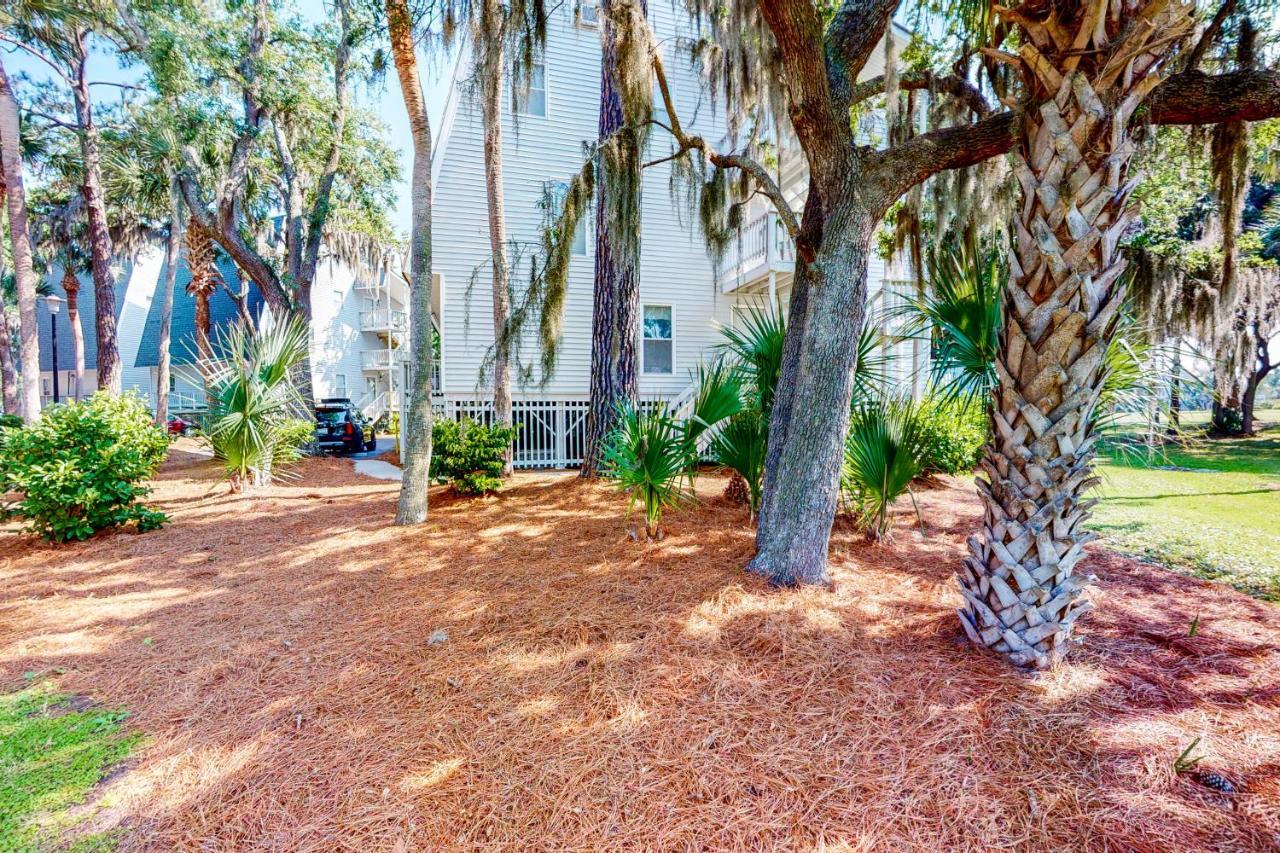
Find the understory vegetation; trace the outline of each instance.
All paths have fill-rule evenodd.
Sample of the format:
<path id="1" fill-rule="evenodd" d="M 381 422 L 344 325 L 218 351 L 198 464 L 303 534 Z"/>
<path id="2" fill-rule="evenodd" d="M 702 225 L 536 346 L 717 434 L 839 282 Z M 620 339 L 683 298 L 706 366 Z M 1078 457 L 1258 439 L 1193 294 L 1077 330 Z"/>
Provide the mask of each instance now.
<path id="1" fill-rule="evenodd" d="M 516 428 L 483 424 L 464 418 L 458 421 L 442 420 L 434 422 L 432 428 L 433 451 L 430 469 L 433 482 L 449 484 L 457 494 L 475 496 L 495 491 L 501 487 L 505 452 L 516 436 Z"/>
<path id="2" fill-rule="evenodd" d="M 85 539 L 102 529 L 132 523 L 145 532 L 166 522 L 165 515 L 140 503 L 150 490 L 146 482 L 164 459 L 168 446 L 167 434 L 155 424 L 147 405 L 135 394 L 116 396 L 100 393 L 86 400 L 52 406 L 34 425 L 0 430 L 0 484 L 4 491 L 18 493 L 17 502 L 4 510 L 28 522 L 28 529 L 54 542 Z"/>
<path id="3" fill-rule="evenodd" d="M 56 693 L 51 684 L 42 680 L 13 693 L 0 694 L 0 850 L 22 851 L 44 849 L 82 851 L 115 849 L 110 835 L 93 834 L 68 842 L 62 834 L 74 831 L 75 818 L 66 810 L 83 801 L 110 769 L 126 758 L 140 744 L 141 736 L 122 729 L 128 713 L 121 709 L 100 708 L 83 698 Z"/>

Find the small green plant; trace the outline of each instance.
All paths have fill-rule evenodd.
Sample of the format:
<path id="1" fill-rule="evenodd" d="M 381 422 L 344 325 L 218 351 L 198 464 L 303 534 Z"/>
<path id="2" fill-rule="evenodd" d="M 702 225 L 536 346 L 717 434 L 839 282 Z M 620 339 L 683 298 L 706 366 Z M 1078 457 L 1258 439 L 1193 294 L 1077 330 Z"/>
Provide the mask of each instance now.
<path id="1" fill-rule="evenodd" d="M 203 365 L 210 403 L 206 431 L 216 457 L 223 462 L 234 488 L 269 485 L 281 466 L 298 458 L 303 441 L 311 440 L 312 425 L 304 439 L 296 414 L 303 409 L 302 399 L 292 379 L 292 372 L 307 356 L 310 334 L 304 323 L 294 320 L 254 334 L 237 324 L 218 337 L 217 356 Z"/>
<path id="2" fill-rule="evenodd" d="M 4 413 L 6 414 L 0 414 L 0 430 L 17 428 L 21 428 L 24 422 L 21 417 L 15 414 Z"/>
<path id="3" fill-rule="evenodd" d="M 735 415 L 713 438 L 711 444 L 711 454 L 718 464 L 739 474 L 747 484 L 749 509 L 753 519 L 758 511 L 767 446 L 768 424 L 758 412 L 748 410 Z"/>
<path id="4" fill-rule="evenodd" d="M 1192 754 L 1200 742 L 1201 738 L 1198 735 L 1182 752 L 1174 762 L 1174 769 L 1175 773 L 1180 774 L 1192 771 L 1204 757 L 1200 756 L 1193 756 Z"/>
<path id="5" fill-rule="evenodd" d="M 465 418 L 459 421 L 435 420 L 432 427 L 432 440 L 431 477 L 436 482 L 450 484 L 454 491 L 463 495 L 480 495 L 495 491 L 501 486 L 505 452 L 516 436 L 516 428 L 481 424 Z"/>
<path id="6" fill-rule="evenodd" d="M 29 529 L 54 542 L 87 539 L 99 530 L 132 522 L 142 531 L 155 529 L 168 520 L 164 514 L 139 503 L 149 490 L 145 483 L 165 457 L 169 444 L 166 432 L 157 426 L 142 399 L 135 394 L 113 395 L 99 393 L 86 400 L 49 407 L 38 421 L 24 428 L 0 430 L 0 476 L 4 490 L 22 494 L 10 511 L 29 522 Z"/>
<path id="7" fill-rule="evenodd" d="M 658 539 L 661 535 L 659 524 L 664 510 L 678 505 L 688 496 L 682 484 L 690 460 L 682 429 L 661 406 L 651 410 L 638 410 L 628 406 L 620 406 L 616 427 L 607 440 L 604 451 L 604 474 L 629 496 L 628 513 L 638 501 L 644 507 L 646 536 Z"/>
<path id="8" fill-rule="evenodd" d="M 963 474 L 972 471 L 978 463 L 989 436 L 989 424 L 985 408 L 974 400 L 936 395 L 922 402 L 917 408 L 917 415 L 921 455 L 922 473 Z"/>
<path id="9" fill-rule="evenodd" d="M 701 454 L 699 445 L 704 436 L 722 422 L 743 410 L 743 394 L 741 374 L 722 358 L 709 364 L 700 364 L 694 379 L 698 390 L 693 402 L 692 413 L 681 425 L 684 437 L 685 449 L 689 462 L 688 474 L 692 482 Z"/>
<path id="10" fill-rule="evenodd" d="M 1192 620 L 1189 627 L 1188 637 L 1193 638 L 1197 636 L 1200 623 L 1200 616 L 1198 613 Z"/>
<path id="11" fill-rule="evenodd" d="M 858 404 L 853 408 L 841 475 L 841 488 L 869 539 L 880 540 L 887 538 L 891 527 L 890 509 L 897 498 L 910 492 L 910 483 L 920 473 L 922 461 L 919 424 L 915 406 L 906 400 L 876 400 Z"/>
<path id="12" fill-rule="evenodd" d="M 75 832 L 74 819 L 67 809 L 84 800 L 109 769 L 127 757 L 142 738 L 124 731 L 122 725 L 128 714 L 123 710 L 88 706 L 56 693 L 48 682 L 39 682 L 14 693 L 0 695 L 0 809 L 0 850 L 66 849 L 57 837 L 60 832 Z M 76 849 L 96 849 L 88 845 L 102 838 L 101 834 L 78 838 Z"/>

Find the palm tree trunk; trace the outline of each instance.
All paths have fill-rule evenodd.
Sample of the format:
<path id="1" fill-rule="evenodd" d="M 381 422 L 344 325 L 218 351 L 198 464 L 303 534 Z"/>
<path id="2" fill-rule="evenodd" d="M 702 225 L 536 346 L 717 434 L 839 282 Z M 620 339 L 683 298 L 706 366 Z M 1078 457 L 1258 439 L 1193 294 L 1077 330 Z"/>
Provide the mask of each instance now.
<path id="1" fill-rule="evenodd" d="M 17 104 L 2 62 L 0 60 L 0 159 L 2 163 L 16 288 L 19 307 L 19 353 L 22 377 L 21 414 L 28 423 L 33 422 L 40 416 L 40 366 L 36 306 L 36 281 L 23 180 L 19 136 L 19 120 Z"/>
<path id="2" fill-rule="evenodd" d="M 603 157 L 600 164 L 601 175 L 597 179 L 595 257 L 590 395 L 584 453 L 579 475 L 589 479 L 597 476 L 605 440 L 614 428 L 618 404 L 638 402 L 637 356 L 640 217 L 625 227 L 611 221 L 610 210 L 617 202 L 608 198 L 609 184 L 640 187 L 640 154 L 637 136 L 630 143 L 623 137 L 624 144 L 632 144 L 633 150 L 623 160 L 633 165 L 636 173 L 625 180 L 603 176 Z M 600 14 L 602 53 L 598 137 L 602 140 L 623 130 L 625 121 L 619 81 L 619 58 L 608 0 Z"/>
<path id="3" fill-rule="evenodd" d="M 432 442 L 431 377 L 433 360 L 431 314 L 432 292 L 431 252 L 431 171 L 432 143 L 430 125 L 416 59 L 412 19 L 407 0 L 384 0 L 392 51 L 411 128 L 414 150 L 411 196 L 412 224 L 409 265 L 410 281 L 410 346 L 413 362 L 413 375 L 405 416 L 402 484 L 395 522 L 403 525 L 423 523 L 427 518 L 429 477 Z"/>
<path id="4" fill-rule="evenodd" d="M 69 262 L 63 272 L 63 288 L 66 295 L 67 318 L 71 333 L 75 382 L 74 399 L 79 400 L 84 386 L 85 356 L 84 338 L 78 303 L 80 282 Z"/>
<path id="5" fill-rule="evenodd" d="M 208 299 L 216 286 L 214 262 L 215 254 L 211 234 L 192 217 L 186 229 L 187 259 L 191 277 L 187 289 L 194 299 L 195 309 L 196 356 L 202 373 L 206 364 L 212 359 L 213 353 L 211 341 L 211 317 Z"/>
<path id="6" fill-rule="evenodd" d="M 978 484 L 985 511 L 981 534 L 969 538 L 971 553 L 958 574 L 965 603 L 958 614 L 970 640 L 999 652 L 1015 665 L 1046 668 L 1061 660 L 1069 648 L 1076 620 L 1092 606 L 1080 597 L 1089 580 L 1075 572 L 1086 545 L 1095 535 L 1082 528 L 1092 502 L 1085 496 L 1098 479 L 1093 475 L 1096 411 L 1106 371 L 1103 355 L 1126 296 L 1120 279 L 1126 264 L 1117 245 L 1132 217 L 1126 173 L 1133 147 L 1128 134 L 1129 118 L 1160 79 L 1161 64 L 1171 42 L 1189 29 L 1190 7 L 1152 0 L 1114 20 L 1106 0 L 1072 3 L 1021 5 L 1013 22 L 1049 19 L 1021 32 L 1023 73 L 1034 84 L 1033 101 L 1041 106 L 1025 113 L 1013 165 L 1024 192 L 1009 276 L 993 415 L 994 437 L 986 449 Z"/>
<path id="7" fill-rule="evenodd" d="M 177 269 L 183 237 L 181 196 L 176 177 L 171 174 L 169 184 L 170 208 L 171 214 L 166 249 L 165 273 L 163 282 L 160 324 L 158 335 L 158 356 L 156 398 L 156 419 L 158 424 L 164 425 L 168 418 L 169 388 L 171 373 L 171 338 L 172 316 Z"/>
<path id="8" fill-rule="evenodd" d="M 115 281 L 111 268 L 113 250 L 109 232 L 101 181 L 101 170 L 97 128 L 94 123 L 86 73 L 87 53 L 85 47 L 86 31 L 79 31 L 74 37 L 73 92 L 84 173 L 81 191 L 85 201 L 95 298 L 95 321 L 97 352 L 97 389 L 119 395 L 121 388 L 121 370 L 116 331 Z"/>
<path id="9" fill-rule="evenodd" d="M 511 308 L 506 251 L 507 242 L 503 188 L 502 115 L 501 106 L 504 72 L 502 27 L 504 12 L 497 0 L 485 0 L 475 27 L 484 125 L 484 157 L 491 255 L 493 322 L 495 344 L 493 370 L 493 405 L 495 423 L 509 427 L 512 422 L 512 405 L 508 345 L 508 328 Z M 511 476 L 514 449 L 508 444 L 504 457 L 503 476 Z"/>

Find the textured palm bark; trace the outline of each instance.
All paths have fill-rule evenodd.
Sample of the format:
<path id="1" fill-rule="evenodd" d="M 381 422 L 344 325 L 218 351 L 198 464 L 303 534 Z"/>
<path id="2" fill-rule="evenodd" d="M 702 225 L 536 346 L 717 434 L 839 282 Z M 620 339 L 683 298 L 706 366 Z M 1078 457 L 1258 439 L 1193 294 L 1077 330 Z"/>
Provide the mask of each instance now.
<path id="1" fill-rule="evenodd" d="M 181 194 L 175 177 L 171 175 L 169 187 L 170 213 L 169 233 L 166 242 L 165 270 L 162 287 L 160 325 L 158 333 L 158 357 L 156 395 L 156 421 L 163 425 L 168 419 L 169 387 L 171 372 L 171 341 L 172 315 L 177 269 L 183 237 Z"/>
<path id="2" fill-rule="evenodd" d="M 79 399 L 84 389 L 85 357 L 85 346 L 78 302 L 80 282 L 73 269 L 69 265 L 64 267 L 62 284 L 66 297 L 67 318 L 71 334 L 73 358 L 73 368 L 75 379 L 75 389 L 74 398 Z"/>
<path id="3" fill-rule="evenodd" d="M 209 303 L 210 296 L 216 288 L 218 275 L 214 264 L 215 256 L 212 235 L 193 218 L 186 228 L 187 255 L 190 277 L 187 290 L 194 298 L 194 319 L 196 338 L 196 356 L 202 371 L 213 358 L 211 318 Z"/>
<path id="4" fill-rule="evenodd" d="M 413 361 L 413 373 L 403 431 L 404 470 L 395 523 L 403 525 L 423 523 L 427 519 L 429 476 L 432 442 L 431 378 L 433 357 L 431 326 L 432 283 L 431 262 L 431 171 L 432 143 L 430 125 L 416 60 L 412 16 L 406 0 L 384 0 L 393 56 L 410 125 L 414 149 L 411 192 L 411 232 L 409 265 L 411 322 L 410 333 L 410 350 Z"/>
<path id="5" fill-rule="evenodd" d="M 36 281 L 21 163 L 18 107 L 3 64 L 0 57 L 0 164 L 3 170 L 10 239 L 19 312 L 19 353 L 22 380 L 21 415 L 29 423 L 38 419 L 41 410 L 39 345 L 36 312 Z"/>
<path id="6" fill-rule="evenodd" d="M 7 304 L 0 298 L 0 403 L 5 414 L 16 415 L 20 410 L 19 383 L 13 356 L 11 324 Z M 4 252 L 0 249 L 0 281 L 6 275 Z M 4 182 L 0 174 L 0 202 L 4 195 Z"/>
<path id="7" fill-rule="evenodd" d="M 619 404 L 638 402 L 637 362 L 639 258 L 640 233 L 637 228 L 626 234 L 610 228 L 604 176 L 597 176 L 595 255 L 590 393 L 584 453 L 579 475 L 588 479 L 598 476 L 605 440 L 613 429 Z M 611 34 L 611 15 L 606 7 L 601 14 L 602 63 L 598 135 L 602 139 L 624 130 L 624 112 L 618 85 L 618 52 Z M 629 160 L 639 168 L 641 157 L 636 153 Z"/>
<path id="8" fill-rule="evenodd" d="M 109 231 L 101 180 L 101 169 L 98 131 L 94 121 L 87 74 L 86 31 L 79 31 L 74 38 L 73 91 L 79 141 L 84 171 L 81 189 L 86 205 L 87 230 L 95 297 L 96 365 L 98 390 L 119 395 L 121 388 L 121 367 L 117 339 L 115 280 L 112 270 L 113 249 Z"/>
<path id="9" fill-rule="evenodd" d="M 1092 466 L 1097 436 L 1095 414 L 1106 373 L 1104 352 L 1125 298 L 1121 276 L 1126 266 L 1118 243 L 1132 216 L 1127 168 L 1133 149 L 1128 132 L 1129 119 L 1159 81 L 1163 58 L 1190 26 L 1191 6 L 1160 1 L 1123 3 L 1122 21 L 1110 17 L 1106 0 L 1074 4 L 1021 6 L 1011 21 L 1022 29 L 1021 65 L 1039 108 L 1027 114 L 1013 164 L 1023 192 L 1006 291 L 1006 317 L 997 364 L 999 379 L 992 414 L 994 435 L 984 454 L 978 486 L 985 510 L 981 534 L 969 538 L 970 554 L 958 572 L 964 603 L 958 614 L 970 640 L 999 652 L 1015 665 L 1045 669 L 1061 660 L 1070 647 L 1075 623 L 1092 605 L 1081 595 L 1090 580 L 1075 571 L 1093 534 L 1083 528 L 1093 502 L 1086 494 L 1097 481 Z"/>
<path id="10" fill-rule="evenodd" d="M 509 427 L 512 422 L 511 380 L 507 345 L 511 306 L 508 278 L 506 229 L 503 186 L 502 113 L 501 104 L 504 79 L 503 11 L 497 0 L 484 0 L 484 8 L 476 24 L 484 135 L 484 156 L 491 262 L 492 305 L 495 346 L 493 365 L 493 404 L 495 423 Z M 513 469 L 513 447 L 509 444 L 504 453 L 503 477 L 510 476 Z"/>

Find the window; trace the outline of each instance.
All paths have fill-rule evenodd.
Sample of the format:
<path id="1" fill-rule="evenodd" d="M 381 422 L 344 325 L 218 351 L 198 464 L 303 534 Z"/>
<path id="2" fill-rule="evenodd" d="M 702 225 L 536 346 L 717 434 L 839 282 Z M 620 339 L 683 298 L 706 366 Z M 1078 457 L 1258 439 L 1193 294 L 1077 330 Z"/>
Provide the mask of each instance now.
<path id="1" fill-rule="evenodd" d="M 672 308 L 668 306 L 644 305 L 643 310 L 643 325 L 642 329 L 643 341 L 643 372 L 647 374 L 673 374 L 673 335 Z"/>
<path id="2" fill-rule="evenodd" d="M 42 392 L 43 396 L 48 397 L 52 395 L 50 379 L 42 377 Z"/>
<path id="3" fill-rule="evenodd" d="M 597 0 L 580 0 L 578 7 L 578 25 L 594 27 L 599 25 L 600 15 L 600 7 Z"/>
<path id="4" fill-rule="evenodd" d="M 541 63 L 534 63 L 530 68 L 527 80 L 513 83 L 512 99 L 513 111 L 520 114 L 539 117 L 545 117 L 547 113 L 547 99 L 545 65 Z M 528 84 L 526 92 L 524 84 L 524 81 Z"/>
<path id="5" fill-rule="evenodd" d="M 168 386 L 168 391 L 171 393 L 176 390 L 176 379 L 175 375 L 171 372 L 169 376 Z"/>
<path id="6" fill-rule="evenodd" d="M 345 292 L 342 290 L 333 290 L 334 300 L 334 305 L 337 307 L 342 305 L 345 299 Z"/>
<path id="7" fill-rule="evenodd" d="M 345 374 L 337 374 L 335 377 L 335 396 L 340 397 L 347 397 L 347 386 Z"/>
<path id="8" fill-rule="evenodd" d="M 587 212 L 579 218 L 574 234 L 571 252 L 572 256 L 586 256 L 588 249 L 588 236 L 591 221 L 594 216 L 590 207 Z M 568 190 L 568 182 L 560 179 L 553 179 L 545 183 L 547 192 L 550 197 L 551 207 L 549 213 L 553 216 L 558 216 L 563 207 L 564 200 Z"/>

